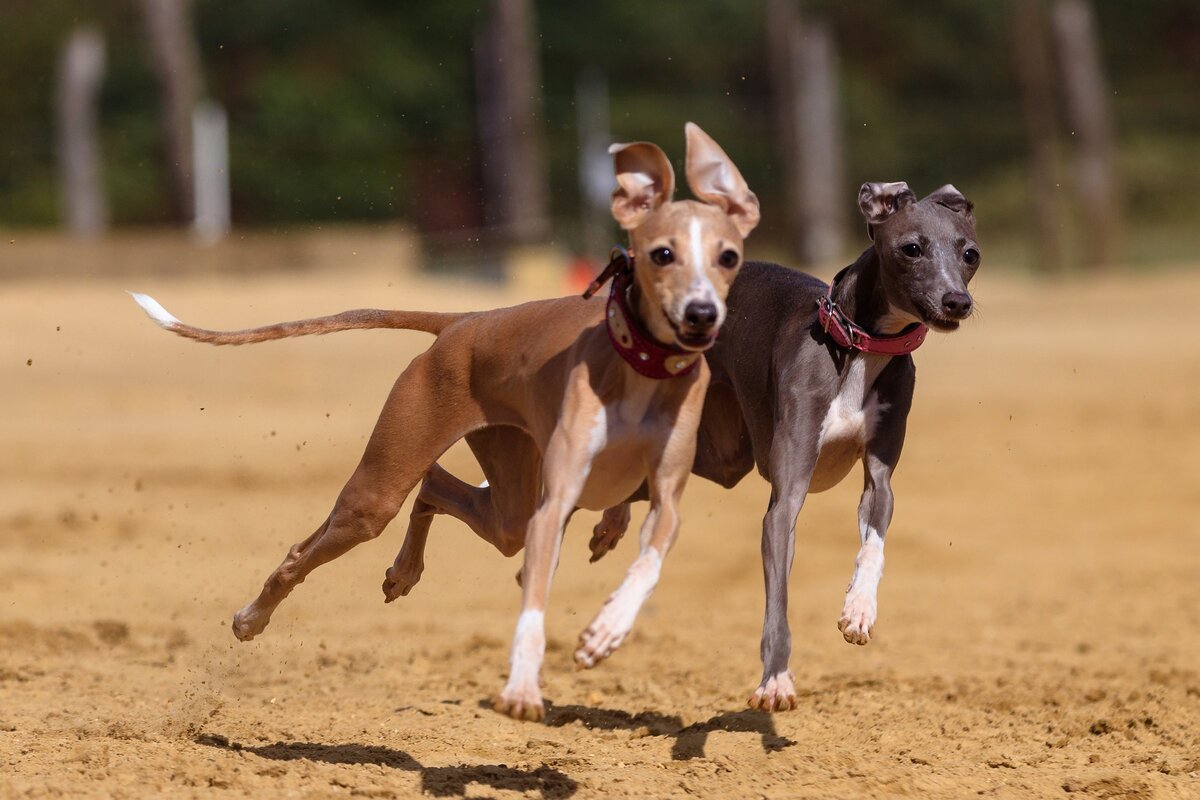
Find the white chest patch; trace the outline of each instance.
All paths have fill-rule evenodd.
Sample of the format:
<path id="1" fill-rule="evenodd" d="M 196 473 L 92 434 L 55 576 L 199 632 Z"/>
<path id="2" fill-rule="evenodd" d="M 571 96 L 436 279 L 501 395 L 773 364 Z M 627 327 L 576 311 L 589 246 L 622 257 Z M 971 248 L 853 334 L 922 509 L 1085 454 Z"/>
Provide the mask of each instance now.
<path id="1" fill-rule="evenodd" d="M 822 423 L 818 446 L 823 450 L 827 444 L 854 444 L 861 448 L 870 437 L 881 413 L 886 410 L 887 404 L 879 402 L 877 394 L 872 391 L 874 382 L 882 368 L 888 362 L 883 358 L 865 355 L 856 358 L 851 365 L 838 394 L 833 400 Z"/>

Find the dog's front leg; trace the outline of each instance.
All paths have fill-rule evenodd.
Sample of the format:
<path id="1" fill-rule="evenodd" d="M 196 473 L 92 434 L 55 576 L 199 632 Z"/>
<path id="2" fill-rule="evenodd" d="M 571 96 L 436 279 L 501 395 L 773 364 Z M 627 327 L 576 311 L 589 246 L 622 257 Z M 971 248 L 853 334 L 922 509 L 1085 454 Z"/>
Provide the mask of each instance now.
<path id="1" fill-rule="evenodd" d="M 540 505 L 530 520 L 525 542 L 525 553 L 522 571 L 522 607 L 511 648 L 509 677 L 505 687 L 493 702 L 494 709 L 516 719 L 541 720 L 545 712 L 540 686 L 540 674 L 545 648 L 544 616 L 552 577 L 558 561 L 564 527 L 585 485 L 594 455 L 604 446 L 606 423 L 602 408 L 585 423 L 565 421 L 552 436 L 547 448 L 542 477 L 545 489 Z"/>
<path id="2" fill-rule="evenodd" d="M 591 668 L 612 654 L 623 642 L 630 632 L 642 606 L 657 584 L 666 555 L 676 539 L 680 525 L 679 504 L 694 459 L 695 447 L 695 425 L 682 418 L 671 432 L 658 462 L 652 466 L 648 482 L 650 506 L 640 532 L 640 552 L 630 567 L 624 580 L 581 635 L 574 659 L 580 667 Z"/>
<path id="3" fill-rule="evenodd" d="M 791 650 L 791 638 L 788 620 L 788 582 L 794 555 L 796 521 L 805 500 L 816 459 L 815 444 L 801 441 L 798 436 L 781 435 L 774 443 L 771 455 L 771 473 L 772 491 L 767 513 L 764 517 L 761 548 L 762 553 L 766 601 L 760 652 L 763 664 L 763 675 L 760 685 L 747 702 L 750 707 L 766 711 L 795 709 L 796 697 L 793 679 L 789 669 Z M 797 425 L 785 423 L 777 426 L 777 430 L 791 432 L 799 430 Z"/>
<path id="4" fill-rule="evenodd" d="M 884 542 L 893 511 L 892 476 L 900 457 L 906 433 L 907 418 L 911 405 L 915 374 L 910 361 L 895 363 L 881 375 L 877 383 L 876 395 L 868 404 L 883 410 L 865 447 L 863 456 L 864 484 L 858 511 L 860 543 L 853 574 L 847 588 L 843 609 L 838 621 L 838 627 L 849 644 L 865 645 L 870 641 L 877 618 L 877 591 L 884 565 Z"/>
<path id="5" fill-rule="evenodd" d="M 877 616 L 877 591 L 884 565 L 884 538 L 892 515 L 893 495 L 890 484 L 892 467 L 873 454 L 869 453 L 864 457 L 865 484 L 858 511 L 861 546 L 855 560 L 854 572 L 847 588 L 844 606 L 837 626 L 849 644 L 865 645 L 870 641 Z"/>

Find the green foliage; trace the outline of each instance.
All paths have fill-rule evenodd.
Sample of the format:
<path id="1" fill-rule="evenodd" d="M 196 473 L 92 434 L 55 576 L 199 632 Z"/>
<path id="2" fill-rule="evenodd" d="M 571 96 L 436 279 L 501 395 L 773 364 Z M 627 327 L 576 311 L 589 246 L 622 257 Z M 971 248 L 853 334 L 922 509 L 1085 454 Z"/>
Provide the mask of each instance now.
<path id="1" fill-rule="evenodd" d="M 460 207 L 463 224 L 477 218 L 478 146 L 475 130 L 472 42 L 489 9 L 486 1 L 400 3 L 384 0 L 194 0 L 194 16 L 207 93 L 225 105 L 230 118 L 235 219 L 241 224 L 279 224 L 328 220 L 417 219 L 433 201 Z M 1013 69 L 1011 3 L 994 0 L 929 0 L 920 4 L 803 2 L 806 13 L 825 14 L 834 26 L 839 49 L 847 186 L 832 201 L 852 212 L 854 189 L 861 181 L 905 179 L 920 193 L 952 181 L 979 203 L 987 231 L 1020 237 L 1026 225 L 1027 148 Z M 575 86 L 581 72 L 598 69 L 609 81 L 613 138 L 660 141 L 682 165 L 682 123 L 694 119 L 725 145 L 765 203 L 764 238 L 781 238 L 783 198 L 767 48 L 766 0 L 613 0 L 605 3 L 536 1 L 546 149 L 556 230 L 568 228 L 578 212 Z M 103 29 L 109 48 L 102 104 L 105 179 L 115 223 L 156 224 L 167 218 L 156 90 L 137 1 L 5 0 L 0 18 L 0 224 L 51 224 L 58 218 L 52 105 L 59 50 L 73 26 L 90 23 Z M 1111 83 L 1131 229 L 1148 222 L 1188 228 L 1200 118 L 1200 7 L 1190 0 L 1097 0 L 1105 64 Z"/>

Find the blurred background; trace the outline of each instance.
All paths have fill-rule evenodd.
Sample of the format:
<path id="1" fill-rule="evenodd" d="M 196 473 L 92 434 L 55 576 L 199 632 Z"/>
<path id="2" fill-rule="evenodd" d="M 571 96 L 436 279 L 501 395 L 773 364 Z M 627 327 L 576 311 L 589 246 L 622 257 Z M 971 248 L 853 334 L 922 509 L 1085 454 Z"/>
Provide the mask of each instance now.
<path id="1" fill-rule="evenodd" d="M 0 225 L 12 240 L 6 272 L 20 272 L 36 260 L 12 257 L 65 231 L 80 237 L 176 236 L 186 230 L 188 246 L 215 244 L 235 230 L 242 240 L 354 226 L 356 241 L 415 256 L 426 267 L 495 277 L 516 260 L 564 270 L 578 256 L 602 258 L 618 235 L 607 214 L 611 141 L 649 138 L 682 162 L 684 121 L 695 120 L 726 148 L 763 202 L 764 222 L 752 242 L 752 254 L 800 265 L 832 265 L 851 257 L 865 242 L 853 200 L 864 180 L 907 180 L 920 195 L 952 182 L 975 201 L 990 262 L 1051 272 L 1181 261 L 1200 244 L 1192 202 L 1200 171 L 1200 6 L 1190 0 L 939 0 L 912 5 L 754 0 L 576 3 L 518 0 L 399 3 L 382 0 L 93 0 L 5 0 L 0 13 Z M 217 269 L 256 257 L 224 250 L 224 257 L 197 261 Z M 136 252 L 118 261 L 136 268 Z"/>

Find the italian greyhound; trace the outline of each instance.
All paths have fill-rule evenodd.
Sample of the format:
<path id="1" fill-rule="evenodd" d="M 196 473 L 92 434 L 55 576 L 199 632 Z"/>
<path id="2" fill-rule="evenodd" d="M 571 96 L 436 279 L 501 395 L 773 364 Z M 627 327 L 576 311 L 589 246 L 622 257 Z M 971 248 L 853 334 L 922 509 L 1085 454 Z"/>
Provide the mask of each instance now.
<path id="1" fill-rule="evenodd" d="M 860 460 L 865 483 L 859 506 L 860 547 L 838 625 L 847 642 L 864 646 L 872 636 L 877 614 L 877 588 L 882 575 L 884 538 L 894 509 L 891 477 L 899 460 L 915 383 L 915 367 L 910 353 L 923 342 L 928 329 L 951 332 L 973 312 L 967 285 L 981 262 L 971 202 L 948 184 L 918 202 L 905 182 L 863 184 L 857 200 L 873 243 L 828 285 L 811 276 L 773 264 L 748 262 L 728 298 L 728 317 L 715 346 L 705 355 L 713 374 L 701 421 L 693 471 L 730 489 L 755 467 L 773 486 L 763 525 L 762 548 L 767 604 L 761 644 L 763 678 L 748 705 L 767 711 L 794 709 L 797 695 L 789 668 L 791 637 L 787 619 L 789 576 L 793 558 L 795 523 L 807 494 L 835 487 Z M 484 488 L 469 487 L 435 464 L 422 485 L 405 543 L 383 586 L 388 599 L 408 592 L 420 574 L 421 554 L 433 514 L 444 513 L 460 518 L 486 539 L 515 497 L 528 492 L 536 474 L 524 465 L 535 451 L 528 437 L 513 429 L 487 429 L 467 437 L 476 456 L 497 479 Z M 606 509 L 591 541 L 592 561 L 602 556 L 619 541 L 630 518 L 628 503 Z M 589 666 L 587 651 L 579 651 L 580 665 Z M 644 499 L 644 488 L 633 499 Z"/>
<path id="2" fill-rule="evenodd" d="M 361 460 L 326 519 L 309 538 L 293 546 L 254 600 L 234 615 L 233 631 L 244 642 L 263 632 L 278 604 L 316 567 L 379 535 L 399 510 L 410 491 L 457 439 L 494 436 L 486 431 L 518 431 L 529 444 L 518 463 L 531 479 L 506 498 L 504 522 L 480 532 L 506 555 L 525 547 L 522 605 L 511 650 L 508 682 L 493 702 L 497 710 L 519 719 L 542 719 L 544 708 L 539 681 L 545 646 L 544 613 L 566 521 L 576 507 L 598 510 L 620 503 L 645 481 L 651 506 L 641 530 L 641 550 L 624 580 L 582 634 L 575 660 L 594 664 L 612 653 L 627 636 L 642 605 L 653 589 L 680 525 L 679 501 L 694 459 L 697 431 L 710 374 L 701 354 L 712 345 L 726 316 L 725 297 L 742 263 L 743 240 L 759 222 L 759 202 L 725 152 L 697 126 L 687 124 L 686 178 L 697 201 L 672 201 L 675 177 L 670 161 L 658 146 L 644 142 L 612 145 L 617 187 L 612 195 L 612 214 L 629 235 L 632 256 L 609 264 L 614 282 L 610 300 L 563 298 L 485 312 L 451 314 L 366 310 L 236 332 L 207 331 L 182 323 L 144 294 L 134 297 L 159 325 L 182 336 L 214 344 L 239 344 L 358 328 L 403 328 L 436 334 L 434 345 L 414 359 L 394 384 Z M 486 478 L 506 485 L 505 474 L 485 459 Z"/>

